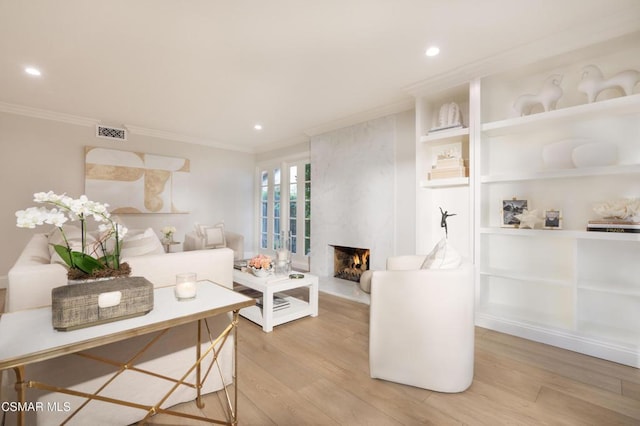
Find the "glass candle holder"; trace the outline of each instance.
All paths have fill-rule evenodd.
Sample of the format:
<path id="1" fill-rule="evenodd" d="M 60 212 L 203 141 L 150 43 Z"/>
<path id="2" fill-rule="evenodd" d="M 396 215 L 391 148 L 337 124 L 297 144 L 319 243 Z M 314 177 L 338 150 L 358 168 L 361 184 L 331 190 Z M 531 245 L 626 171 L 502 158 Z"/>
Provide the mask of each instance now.
<path id="1" fill-rule="evenodd" d="M 181 301 L 194 299 L 196 296 L 197 273 L 188 272 L 190 273 L 180 273 L 176 275 L 176 285 L 174 289 L 174 293 L 177 300 Z"/>

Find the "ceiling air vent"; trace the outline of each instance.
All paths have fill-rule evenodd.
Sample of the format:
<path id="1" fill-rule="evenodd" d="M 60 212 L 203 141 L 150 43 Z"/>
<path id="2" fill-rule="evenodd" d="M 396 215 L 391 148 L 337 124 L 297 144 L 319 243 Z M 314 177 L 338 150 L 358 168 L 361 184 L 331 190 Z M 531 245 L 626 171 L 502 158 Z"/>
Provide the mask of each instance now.
<path id="1" fill-rule="evenodd" d="M 126 129 L 110 127 L 98 125 L 96 127 L 96 136 L 104 138 L 125 141 L 127 140 L 127 134 Z"/>

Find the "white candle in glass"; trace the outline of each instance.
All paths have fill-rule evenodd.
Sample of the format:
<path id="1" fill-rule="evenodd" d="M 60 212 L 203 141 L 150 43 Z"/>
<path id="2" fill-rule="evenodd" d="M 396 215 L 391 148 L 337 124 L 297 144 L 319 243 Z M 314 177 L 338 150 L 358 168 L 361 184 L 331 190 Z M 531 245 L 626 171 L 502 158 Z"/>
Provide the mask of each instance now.
<path id="1" fill-rule="evenodd" d="M 277 260 L 280 261 L 286 261 L 288 258 L 288 250 L 284 249 L 285 250 L 278 250 L 277 253 Z"/>
<path id="2" fill-rule="evenodd" d="M 176 275 L 176 286 L 174 291 L 176 299 L 181 300 L 192 299 L 196 297 L 196 287 L 197 277 L 196 273 L 181 273 Z"/>

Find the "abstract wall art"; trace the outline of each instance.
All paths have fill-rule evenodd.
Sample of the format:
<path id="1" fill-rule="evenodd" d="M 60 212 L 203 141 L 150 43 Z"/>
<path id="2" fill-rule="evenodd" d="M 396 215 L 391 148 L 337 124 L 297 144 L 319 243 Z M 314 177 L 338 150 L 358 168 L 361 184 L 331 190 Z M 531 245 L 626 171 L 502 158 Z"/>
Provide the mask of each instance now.
<path id="1" fill-rule="evenodd" d="M 85 150 L 85 193 L 88 198 L 109 204 L 109 209 L 113 214 L 136 213 L 188 213 L 188 181 L 190 173 L 190 163 L 189 159 L 87 146 Z"/>

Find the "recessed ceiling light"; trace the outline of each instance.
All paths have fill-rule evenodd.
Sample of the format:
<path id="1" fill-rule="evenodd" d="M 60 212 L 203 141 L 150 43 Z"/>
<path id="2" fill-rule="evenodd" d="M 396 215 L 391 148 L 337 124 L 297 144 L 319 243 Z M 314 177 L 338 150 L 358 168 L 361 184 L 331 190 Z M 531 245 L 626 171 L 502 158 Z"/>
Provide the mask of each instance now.
<path id="1" fill-rule="evenodd" d="M 437 46 L 432 46 L 428 48 L 425 53 L 427 57 L 428 56 L 431 57 L 435 56 L 439 54 L 440 50 Z"/>
<path id="2" fill-rule="evenodd" d="M 263 128 L 261 124 L 255 124 L 254 127 L 255 130 L 262 130 L 262 128 Z"/>
<path id="3" fill-rule="evenodd" d="M 25 70 L 26 73 L 33 76 L 41 76 L 41 71 L 36 68 L 32 67 L 26 67 Z"/>

